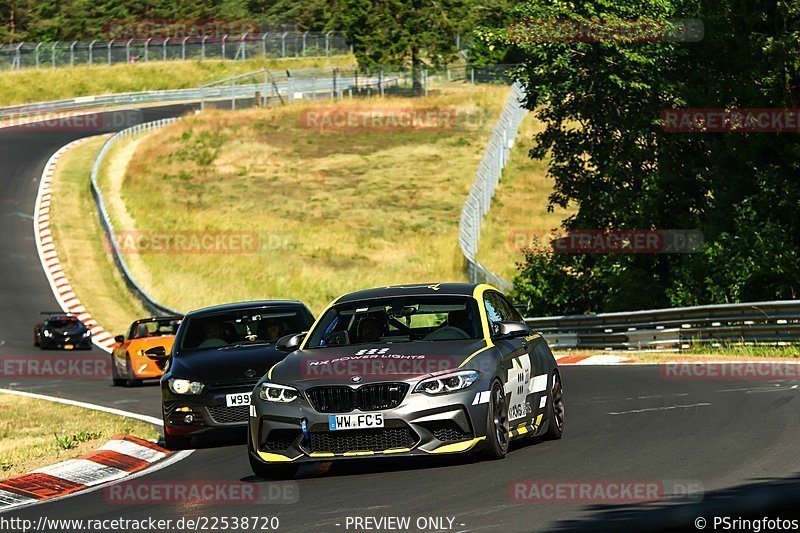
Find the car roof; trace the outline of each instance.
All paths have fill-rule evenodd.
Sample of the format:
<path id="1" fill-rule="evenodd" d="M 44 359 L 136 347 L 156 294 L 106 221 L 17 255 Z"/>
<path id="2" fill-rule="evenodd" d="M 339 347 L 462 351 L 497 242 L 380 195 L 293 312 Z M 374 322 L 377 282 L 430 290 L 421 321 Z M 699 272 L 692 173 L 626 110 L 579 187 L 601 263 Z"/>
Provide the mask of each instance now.
<path id="1" fill-rule="evenodd" d="M 377 288 L 353 292 L 343 296 L 336 301 L 336 304 L 387 297 L 406 296 L 425 295 L 472 296 L 477 285 L 472 283 L 423 283 L 419 284 L 413 284 L 401 285 Z"/>
<path id="2" fill-rule="evenodd" d="M 186 318 L 208 314 L 212 314 L 220 312 L 240 310 L 252 308 L 267 307 L 288 307 L 292 306 L 306 308 L 305 304 L 299 301 L 281 300 L 265 300 L 263 301 L 257 301 L 239 302 L 226 304 L 193 310 L 185 315 Z"/>

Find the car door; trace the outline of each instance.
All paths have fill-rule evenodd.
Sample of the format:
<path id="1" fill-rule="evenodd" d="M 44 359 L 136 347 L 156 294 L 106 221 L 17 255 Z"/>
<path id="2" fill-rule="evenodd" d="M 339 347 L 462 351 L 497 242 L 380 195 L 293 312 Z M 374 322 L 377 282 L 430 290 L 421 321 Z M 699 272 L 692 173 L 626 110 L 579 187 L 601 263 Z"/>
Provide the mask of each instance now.
<path id="1" fill-rule="evenodd" d="M 530 420 L 533 408 L 528 400 L 529 386 L 532 375 L 532 366 L 528 348 L 528 341 L 522 337 L 504 339 L 496 339 L 494 343 L 502 354 L 502 369 L 506 377 L 505 388 L 509 409 L 509 422 L 512 427 L 525 423 Z M 487 291 L 484 295 L 484 302 L 491 331 L 494 335 L 494 323 L 502 321 L 513 321 L 516 317 L 511 312 L 513 308 L 506 305 L 504 298 L 497 291 Z"/>

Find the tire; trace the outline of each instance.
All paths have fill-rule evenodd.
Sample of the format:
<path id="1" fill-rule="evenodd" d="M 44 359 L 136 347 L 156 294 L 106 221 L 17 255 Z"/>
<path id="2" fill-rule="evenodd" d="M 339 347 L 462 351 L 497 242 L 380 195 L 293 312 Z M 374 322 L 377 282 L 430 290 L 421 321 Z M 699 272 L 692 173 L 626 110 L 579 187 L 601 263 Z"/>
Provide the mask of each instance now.
<path id="1" fill-rule="evenodd" d="M 126 371 L 125 386 L 129 387 L 133 387 L 141 385 L 143 380 L 136 378 L 132 367 L 129 354 L 126 354 Z"/>
<path id="2" fill-rule="evenodd" d="M 125 379 L 119 377 L 119 373 L 118 372 L 116 363 L 116 359 L 112 352 L 111 359 L 111 368 L 112 382 L 113 386 L 121 386 L 125 385 Z"/>
<path id="3" fill-rule="evenodd" d="M 40 343 L 38 335 L 34 334 L 34 341 L 33 343 L 34 347 L 40 347 Z"/>
<path id="4" fill-rule="evenodd" d="M 298 465 L 292 464 L 277 464 L 273 465 L 264 463 L 260 461 L 253 456 L 254 447 L 251 440 L 249 427 L 247 441 L 248 457 L 251 469 L 253 473 L 256 477 L 267 479 L 289 479 L 294 477 L 298 470 Z"/>
<path id="5" fill-rule="evenodd" d="M 544 436 L 547 440 L 557 440 L 561 438 L 563 433 L 564 417 L 563 391 L 561 383 L 559 371 L 554 371 L 552 375 L 552 385 L 548 397 L 548 428 Z"/>
<path id="6" fill-rule="evenodd" d="M 499 380 L 495 380 L 490 390 L 490 401 L 487 409 L 486 432 L 486 440 L 482 450 L 482 454 L 483 458 L 491 460 L 503 459 L 508 451 L 509 443 L 509 429 L 508 406 L 503 387 Z"/>

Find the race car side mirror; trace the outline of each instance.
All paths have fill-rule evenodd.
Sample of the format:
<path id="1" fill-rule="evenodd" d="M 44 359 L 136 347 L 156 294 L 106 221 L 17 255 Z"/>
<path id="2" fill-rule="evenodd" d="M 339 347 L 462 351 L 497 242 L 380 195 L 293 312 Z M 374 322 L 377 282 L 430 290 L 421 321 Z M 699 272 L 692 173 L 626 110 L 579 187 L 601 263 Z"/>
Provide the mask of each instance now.
<path id="1" fill-rule="evenodd" d="M 530 332 L 528 325 L 523 322 L 506 321 L 494 322 L 495 328 L 495 332 L 492 338 L 514 338 L 528 335 Z"/>
<path id="2" fill-rule="evenodd" d="M 286 335 L 277 340 L 276 345 L 276 349 L 288 353 L 297 350 L 305 338 L 307 332 L 303 332 L 304 333 Z"/>
<path id="3" fill-rule="evenodd" d="M 120 344 L 124 342 L 124 336 L 122 335 L 118 335 L 114 337 L 114 341 L 117 343 L 121 343 Z"/>

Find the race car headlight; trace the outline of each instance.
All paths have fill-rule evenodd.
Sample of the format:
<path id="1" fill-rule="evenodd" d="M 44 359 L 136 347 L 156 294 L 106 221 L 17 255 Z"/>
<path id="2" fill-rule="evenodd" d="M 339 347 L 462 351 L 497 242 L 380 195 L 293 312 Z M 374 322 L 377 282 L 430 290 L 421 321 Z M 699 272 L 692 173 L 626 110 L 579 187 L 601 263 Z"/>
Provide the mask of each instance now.
<path id="1" fill-rule="evenodd" d="M 480 374 L 476 371 L 472 370 L 464 370 L 445 374 L 423 380 L 415 387 L 414 392 L 420 392 L 433 395 L 440 394 L 444 394 L 468 388 L 477 380 Z"/>
<path id="2" fill-rule="evenodd" d="M 42 334 L 46 337 L 51 337 L 52 335 L 49 330 L 45 330 L 47 329 L 43 330 L 42 329 Z"/>
<path id="3" fill-rule="evenodd" d="M 169 379 L 169 387 L 171 391 L 177 394 L 191 394 L 196 395 L 201 393 L 204 387 L 203 383 L 182 379 Z"/>
<path id="4" fill-rule="evenodd" d="M 263 383 L 259 390 L 259 396 L 262 400 L 281 403 L 288 403 L 295 400 L 299 397 L 299 393 L 296 388 L 269 383 Z"/>

